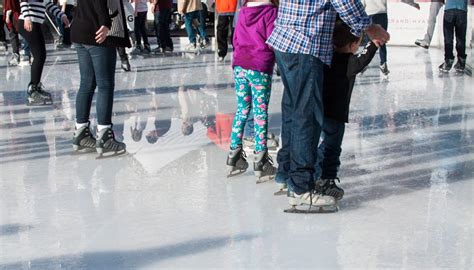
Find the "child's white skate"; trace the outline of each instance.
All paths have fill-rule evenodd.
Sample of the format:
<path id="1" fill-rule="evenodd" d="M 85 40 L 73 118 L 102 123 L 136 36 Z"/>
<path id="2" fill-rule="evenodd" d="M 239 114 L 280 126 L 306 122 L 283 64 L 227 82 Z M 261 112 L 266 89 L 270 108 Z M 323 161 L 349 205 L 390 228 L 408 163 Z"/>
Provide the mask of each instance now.
<path id="1" fill-rule="evenodd" d="M 313 214 L 318 213 L 330 213 L 337 212 L 338 208 L 337 203 L 334 197 L 315 193 L 314 191 L 307 192 L 300 195 L 290 191 L 288 194 L 290 208 L 283 211 L 286 213 Z"/>

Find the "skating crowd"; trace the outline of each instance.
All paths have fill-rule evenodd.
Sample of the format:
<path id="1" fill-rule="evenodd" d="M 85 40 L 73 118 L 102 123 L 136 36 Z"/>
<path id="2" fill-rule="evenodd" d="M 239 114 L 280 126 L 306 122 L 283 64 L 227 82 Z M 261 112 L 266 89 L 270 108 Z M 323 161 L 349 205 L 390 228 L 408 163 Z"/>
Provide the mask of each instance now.
<path id="1" fill-rule="evenodd" d="M 363 72 L 380 48 L 380 70 L 385 76 L 389 74 L 386 44 L 390 38 L 388 31 L 387 0 L 216 0 L 217 22 L 217 53 L 219 61 L 224 62 L 229 50 L 229 39 L 233 49 L 232 65 L 234 76 L 237 105 L 230 138 L 230 148 L 226 163 L 229 177 L 245 172 L 249 166 L 244 145 L 244 131 L 249 128 L 248 122 L 253 119 L 253 137 L 247 145 L 251 144 L 254 171 L 258 183 L 274 179 L 280 190 L 277 194 L 288 195 L 290 207 L 286 212 L 337 212 L 337 201 L 343 198 L 344 190 L 337 185 L 341 151 L 352 91 L 357 74 Z M 115 139 L 112 122 L 115 81 L 115 69 L 118 51 L 123 71 L 132 70 L 126 48 L 134 47 L 129 54 L 168 54 L 174 51 L 170 30 L 171 20 L 174 8 L 172 0 L 64 0 L 58 2 L 49 0 L 0 0 L 1 18 L 0 28 L 8 27 L 12 55 L 7 64 L 14 66 L 25 60 L 31 65 L 31 78 L 27 88 L 27 105 L 49 105 L 53 103 L 52 95 L 44 89 L 41 79 L 47 52 L 42 25 L 48 22 L 58 37 L 56 48 L 67 48 L 73 46 L 77 53 L 80 73 L 80 86 L 76 98 L 76 124 L 72 143 L 75 151 L 97 151 L 101 156 L 107 153 L 121 154 L 126 152 L 126 144 Z M 467 0 L 436 0 L 431 3 L 429 23 L 425 38 L 415 41 L 416 45 L 428 50 L 432 38 L 438 12 L 445 4 L 443 26 L 445 49 L 445 60 L 438 69 L 442 72 L 449 72 L 454 65 L 453 39 L 456 34 L 457 61 L 454 67 L 458 72 L 464 71 L 466 59 Z M 206 30 L 206 20 L 201 0 L 177 0 L 177 10 L 184 23 L 189 42 L 184 51 L 196 53 L 210 45 Z M 269 153 L 269 146 L 275 146 L 274 136 L 268 133 L 268 114 L 274 69 L 280 75 L 284 88 L 281 106 L 282 120 L 280 146 L 277 156 L 277 167 Z M 146 26 L 148 10 L 154 12 L 154 28 L 157 38 L 157 48 L 151 49 Z M 90 124 L 90 111 L 96 87 L 97 135 L 93 134 Z M 0 32 L 0 51 L 8 51 L 4 30 Z M 404 0 L 406 4 L 419 9 L 419 5 L 412 0 Z M 358 53 L 361 44 L 365 48 Z"/>

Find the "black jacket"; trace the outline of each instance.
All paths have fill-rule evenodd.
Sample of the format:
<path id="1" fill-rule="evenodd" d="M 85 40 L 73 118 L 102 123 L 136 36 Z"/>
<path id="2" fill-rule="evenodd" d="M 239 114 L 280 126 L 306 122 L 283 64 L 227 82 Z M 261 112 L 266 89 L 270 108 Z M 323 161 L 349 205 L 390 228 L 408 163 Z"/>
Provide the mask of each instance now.
<path id="1" fill-rule="evenodd" d="M 72 42 L 88 45 L 111 47 L 131 47 L 126 23 L 124 7 L 123 6 L 123 0 L 78 0 L 75 15 L 71 27 L 71 38 Z M 95 40 L 96 32 L 102 25 L 107 26 L 110 30 L 106 40 L 101 44 L 97 44 Z"/>
<path id="2" fill-rule="evenodd" d="M 324 88 L 323 95 L 325 117 L 342 122 L 348 122 L 350 100 L 356 76 L 360 72 L 369 64 L 377 51 L 377 47 L 371 42 L 369 42 L 362 52 L 357 55 L 350 53 L 339 53 L 335 52 L 332 61 L 331 67 L 325 66 Z"/>

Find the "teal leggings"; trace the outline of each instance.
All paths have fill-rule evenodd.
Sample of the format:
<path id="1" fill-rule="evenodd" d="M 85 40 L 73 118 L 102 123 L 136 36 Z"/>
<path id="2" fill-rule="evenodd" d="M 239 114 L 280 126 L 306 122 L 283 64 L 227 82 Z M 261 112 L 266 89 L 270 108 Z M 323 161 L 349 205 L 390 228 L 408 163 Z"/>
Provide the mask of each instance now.
<path id="1" fill-rule="evenodd" d="M 243 131 L 251 108 L 252 106 L 254 117 L 255 145 L 255 152 L 260 152 L 267 149 L 268 108 L 270 99 L 272 78 L 271 74 L 250 70 L 244 69 L 238 66 L 234 68 L 235 85 L 237 100 L 237 109 L 233 123 L 231 138 L 231 149 L 235 149 L 242 144 Z"/>

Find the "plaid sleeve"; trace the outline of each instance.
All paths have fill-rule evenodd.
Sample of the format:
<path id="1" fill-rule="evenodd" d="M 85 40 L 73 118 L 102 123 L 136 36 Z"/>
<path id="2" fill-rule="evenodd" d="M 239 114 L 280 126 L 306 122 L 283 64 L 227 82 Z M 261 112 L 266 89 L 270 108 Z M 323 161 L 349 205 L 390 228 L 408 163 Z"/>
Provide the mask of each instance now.
<path id="1" fill-rule="evenodd" d="M 366 13 L 363 5 L 360 0 L 332 0 L 331 3 L 334 8 L 339 14 L 341 18 L 351 29 L 351 33 L 357 36 L 361 36 L 362 32 L 372 23 L 370 17 Z"/>

